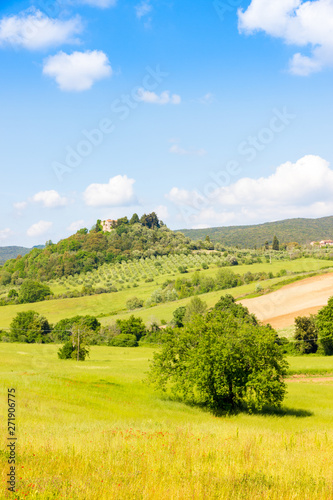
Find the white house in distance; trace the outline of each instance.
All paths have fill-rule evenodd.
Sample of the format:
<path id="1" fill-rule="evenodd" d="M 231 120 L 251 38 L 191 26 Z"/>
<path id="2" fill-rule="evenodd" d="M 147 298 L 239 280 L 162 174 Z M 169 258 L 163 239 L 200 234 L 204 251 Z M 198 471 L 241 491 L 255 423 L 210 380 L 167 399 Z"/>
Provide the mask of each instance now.
<path id="1" fill-rule="evenodd" d="M 117 221 L 118 220 L 114 220 L 108 219 L 102 221 L 102 227 L 104 232 L 110 232 L 115 228 Z"/>
<path id="2" fill-rule="evenodd" d="M 319 242 L 311 242 L 311 246 L 313 246 L 317 244 L 319 244 L 320 247 L 329 246 L 333 246 L 333 240 L 323 240 Z"/>

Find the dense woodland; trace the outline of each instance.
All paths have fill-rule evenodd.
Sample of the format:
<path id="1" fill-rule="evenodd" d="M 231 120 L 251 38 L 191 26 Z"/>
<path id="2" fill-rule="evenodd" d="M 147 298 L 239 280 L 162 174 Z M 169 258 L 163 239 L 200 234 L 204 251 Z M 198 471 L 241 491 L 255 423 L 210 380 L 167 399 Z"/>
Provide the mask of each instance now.
<path id="1" fill-rule="evenodd" d="M 273 237 L 276 233 L 281 243 L 296 242 L 301 245 L 308 244 L 312 241 L 319 241 L 325 239 L 333 239 L 333 216 L 316 219 L 292 219 L 256 225 L 221 227 L 202 229 L 185 229 L 180 231 L 186 236 L 194 240 L 204 239 L 207 234 L 213 243 L 219 242 L 226 246 L 237 246 L 241 248 L 259 248 L 264 245 L 267 240 L 270 245 L 273 241 Z"/>

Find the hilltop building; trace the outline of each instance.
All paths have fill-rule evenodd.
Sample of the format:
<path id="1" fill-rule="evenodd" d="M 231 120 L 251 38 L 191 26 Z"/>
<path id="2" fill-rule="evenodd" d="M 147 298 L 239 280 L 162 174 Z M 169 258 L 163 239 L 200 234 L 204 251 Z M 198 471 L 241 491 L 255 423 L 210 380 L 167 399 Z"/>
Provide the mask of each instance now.
<path id="1" fill-rule="evenodd" d="M 118 220 L 114 220 L 108 219 L 103 221 L 102 222 L 102 227 L 104 232 L 110 232 L 116 227 L 117 221 Z"/>

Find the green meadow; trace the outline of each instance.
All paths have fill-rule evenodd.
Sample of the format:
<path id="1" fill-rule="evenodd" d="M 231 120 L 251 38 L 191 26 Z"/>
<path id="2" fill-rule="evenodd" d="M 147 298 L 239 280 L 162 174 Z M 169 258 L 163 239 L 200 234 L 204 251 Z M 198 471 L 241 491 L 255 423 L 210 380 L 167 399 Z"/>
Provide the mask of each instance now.
<path id="1" fill-rule="evenodd" d="M 143 382 L 154 348 L 133 348 L 92 347 L 90 358 L 84 362 L 58 360 L 56 353 L 58 345 L 9 344 L 1 343 L 0 347 L 1 365 L 1 474 L 2 487 L 1 498 L 102 500 L 117 499 L 245 499 L 317 499 L 328 500 L 333 498 L 333 475 L 332 471 L 333 437 L 333 357 L 289 357 L 290 374 L 298 374 L 288 379 L 288 393 L 281 411 L 258 414 L 241 413 L 230 416 L 220 416 L 182 403 L 155 392 Z M 6 393 L 11 386 L 17 390 L 17 495 L 6 492 L 6 475 L 8 471 L 6 444 Z M 313 373 L 322 373 L 316 379 Z"/>

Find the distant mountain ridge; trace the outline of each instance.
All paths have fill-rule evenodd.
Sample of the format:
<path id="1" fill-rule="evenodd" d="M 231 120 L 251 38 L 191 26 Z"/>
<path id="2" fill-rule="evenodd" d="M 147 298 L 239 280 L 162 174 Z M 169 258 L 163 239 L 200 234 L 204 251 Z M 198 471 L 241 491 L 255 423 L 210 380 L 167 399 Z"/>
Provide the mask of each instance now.
<path id="1" fill-rule="evenodd" d="M 290 219 L 274 222 L 270 222 L 256 225 L 242 226 L 218 227 L 203 229 L 183 229 L 179 231 L 193 240 L 203 240 L 207 235 L 213 243 L 219 242 L 226 246 L 235 246 L 252 248 L 263 246 L 267 240 L 271 244 L 275 234 L 281 243 L 296 242 L 300 244 L 307 244 L 313 241 L 318 241 L 326 239 L 333 239 L 333 216 L 314 219 L 308 219 L 304 218 Z"/>
<path id="2" fill-rule="evenodd" d="M 30 252 L 33 249 L 19 246 L 6 246 L 4 247 L 0 247 L 0 265 L 3 265 L 7 260 L 15 258 L 19 255 L 23 256 Z"/>

